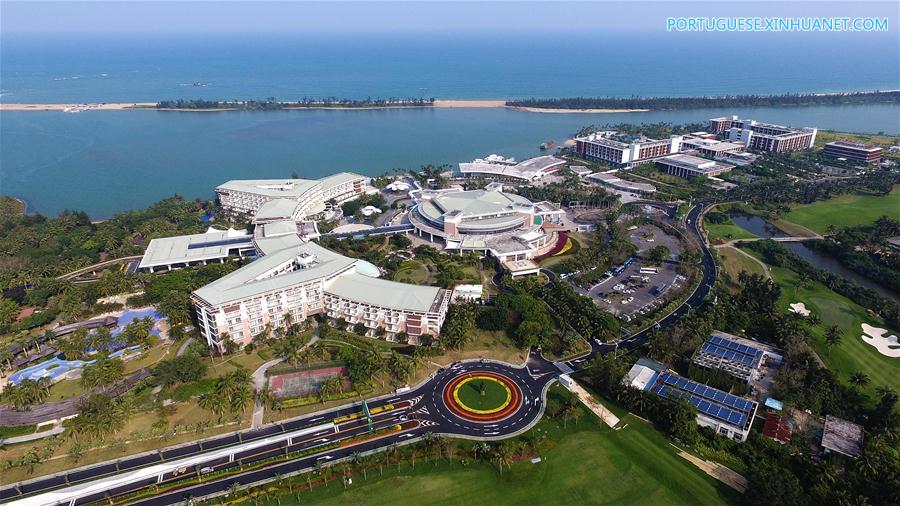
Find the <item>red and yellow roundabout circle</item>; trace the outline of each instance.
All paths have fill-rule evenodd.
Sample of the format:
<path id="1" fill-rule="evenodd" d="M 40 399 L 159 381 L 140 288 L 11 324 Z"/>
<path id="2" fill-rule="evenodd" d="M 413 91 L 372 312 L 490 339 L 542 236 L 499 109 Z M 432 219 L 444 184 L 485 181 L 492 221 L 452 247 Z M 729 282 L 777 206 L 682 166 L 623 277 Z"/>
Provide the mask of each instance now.
<path id="1" fill-rule="evenodd" d="M 484 371 L 473 371 L 458 376 L 450 381 L 445 387 L 443 393 L 443 399 L 448 409 L 456 415 L 467 420 L 484 423 L 500 421 L 512 415 L 522 406 L 522 394 L 520 388 L 509 378 L 500 374 Z M 477 405 L 472 400 L 471 390 L 473 388 L 489 388 L 492 394 L 488 405 Z"/>

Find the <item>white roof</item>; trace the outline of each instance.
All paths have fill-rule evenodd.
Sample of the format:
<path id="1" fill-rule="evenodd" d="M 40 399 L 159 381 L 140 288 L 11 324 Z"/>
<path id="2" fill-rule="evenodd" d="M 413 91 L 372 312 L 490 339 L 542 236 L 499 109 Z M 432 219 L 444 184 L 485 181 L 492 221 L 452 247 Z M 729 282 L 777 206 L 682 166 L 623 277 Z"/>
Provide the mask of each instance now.
<path id="1" fill-rule="evenodd" d="M 325 288 L 325 292 L 346 299 L 361 303 L 392 309 L 423 312 L 437 311 L 436 302 L 442 290 L 436 287 L 414 285 L 375 278 L 355 273 L 341 275 Z"/>
<path id="2" fill-rule="evenodd" d="M 145 268 L 223 258 L 228 257 L 230 249 L 252 247 L 251 238 L 245 231 L 238 231 L 231 228 L 226 231 L 210 228 L 206 233 L 153 239 L 148 246 L 146 251 L 139 264 L 139 268 Z"/>
<path id="3" fill-rule="evenodd" d="M 460 173 L 471 174 L 475 173 L 511 177 L 526 180 L 533 180 L 558 170 L 565 164 L 565 160 L 548 155 L 529 159 L 513 165 L 493 160 L 476 160 L 472 162 L 459 164 Z"/>

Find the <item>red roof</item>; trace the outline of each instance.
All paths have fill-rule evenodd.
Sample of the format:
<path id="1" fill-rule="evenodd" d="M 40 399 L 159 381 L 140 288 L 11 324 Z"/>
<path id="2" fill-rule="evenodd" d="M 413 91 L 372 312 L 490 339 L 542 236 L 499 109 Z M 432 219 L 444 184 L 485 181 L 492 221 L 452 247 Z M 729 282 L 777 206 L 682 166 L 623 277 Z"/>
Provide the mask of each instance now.
<path id="1" fill-rule="evenodd" d="M 37 307 L 22 307 L 16 319 L 16 323 L 32 315 L 36 311 Z"/>
<path id="2" fill-rule="evenodd" d="M 792 424 L 788 421 L 786 417 L 780 416 L 773 411 L 769 411 L 767 415 L 763 430 L 764 435 L 782 443 L 787 445 L 791 440 Z"/>

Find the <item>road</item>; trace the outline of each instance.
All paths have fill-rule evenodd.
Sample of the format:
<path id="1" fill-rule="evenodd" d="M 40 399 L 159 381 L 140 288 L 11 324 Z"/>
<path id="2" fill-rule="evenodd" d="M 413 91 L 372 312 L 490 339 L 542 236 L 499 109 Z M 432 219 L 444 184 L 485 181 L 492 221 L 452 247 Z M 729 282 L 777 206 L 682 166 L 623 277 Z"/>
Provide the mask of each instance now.
<path id="1" fill-rule="evenodd" d="M 176 481 L 215 470 L 232 469 L 287 453 L 305 452 L 309 455 L 193 485 L 163 492 L 133 503 L 148 506 L 160 506 L 183 503 L 186 497 L 200 498 L 225 493 L 235 483 L 244 486 L 315 468 L 317 461 L 332 463 L 351 456 L 417 440 L 428 433 L 487 440 L 508 438 L 527 430 L 539 420 L 543 412 L 546 390 L 558 376 L 560 369 L 533 350 L 524 365 L 517 366 L 495 361 L 464 361 L 439 370 L 413 390 L 367 401 L 374 430 L 401 427 L 372 439 L 364 437 L 371 429 L 362 414 L 361 402 L 246 431 L 206 439 L 28 481 L 0 490 L 0 500 L 16 506 L 55 504 L 81 505 L 138 490 L 158 482 Z M 443 393 L 448 383 L 462 374 L 482 371 L 501 374 L 514 381 L 521 391 L 523 401 L 520 407 L 506 418 L 494 423 L 474 422 L 459 416 L 445 404 Z M 703 237 L 699 223 L 706 203 L 698 203 L 684 219 L 690 237 L 701 245 L 702 280 L 685 302 L 654 325 L 615 344 L 592 342 L 590 353 L 559 365 L 564 368 L 578 369 L 595 357 L 622 349 L 633 350 L 646 344 L 654 332 L 672 325 L 689 311 L 700 306 L 711 290 L 716 278 L 715 260 Z"/>

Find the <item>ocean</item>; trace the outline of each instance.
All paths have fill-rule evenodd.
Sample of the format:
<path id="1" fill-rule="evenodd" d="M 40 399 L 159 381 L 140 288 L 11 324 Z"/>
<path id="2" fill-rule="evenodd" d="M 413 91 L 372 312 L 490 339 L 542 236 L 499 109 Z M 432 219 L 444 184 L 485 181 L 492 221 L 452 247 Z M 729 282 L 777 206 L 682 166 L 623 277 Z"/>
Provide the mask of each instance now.
<path id="1" fill-rule="evenodd" d="M 127 38 L 118 39 L 6 36 L 0 40 L 0 86 L 3 103 L 135 102 L 185 98 L 230 99 L 328 97 L 435 97 L 445 99 L 498 99 L 538 96 L 685 96 L 747 93 L 820 92 L 900 88 L 896 41 L 878 38 L 831 37 L 820 35 L 735 36 L 736 44 L 719 46 L 710 36 L 637 36 L 602 34 L 471 34 L 271 36 Z M 410 169 L 425 164 L 452 164 L 493 153 L 521 158 L 538 153 L 537 146 L 545 140 L 563 141 L 584 125 L 622 122 L 694 122 L 725 114 L 738 114 L 778 123 L 848 131 L 900 133 L 900 111 L 896 105 L 742 109 L 600 114 L 541 114 L 499 109 L 476 109 L 179 113 L 152 111 L 0 112 L 0 193 L 27 199 L 30 210 L 49 214 L 79 208 L 99 220 L 119 211 L 143 207 L 173 193 L 209 199 L 215 186 L 230 178 L 288 177 L 293 170 L 310 179 L 345 169 L 372 175 L 396 168 Z"/>

